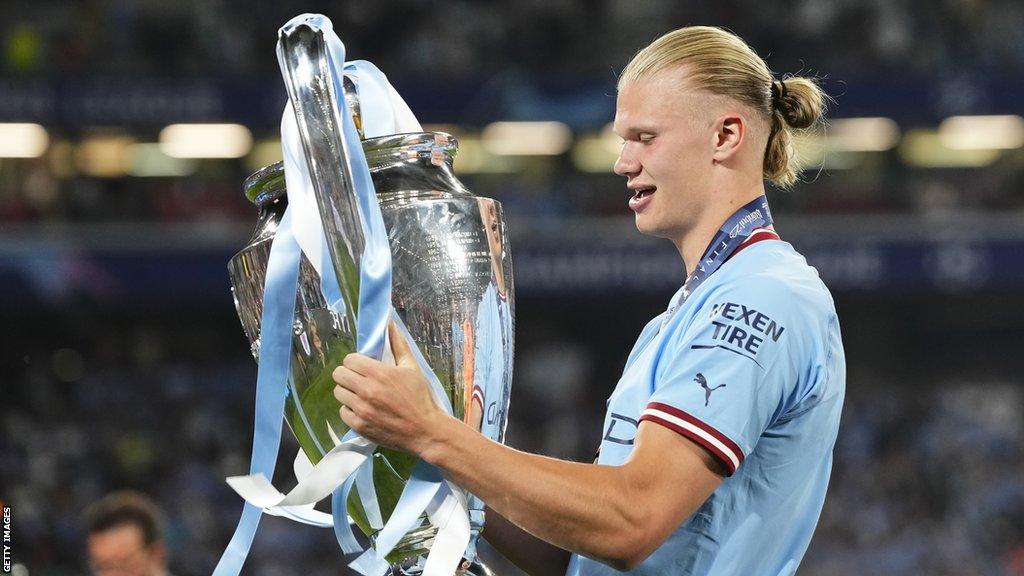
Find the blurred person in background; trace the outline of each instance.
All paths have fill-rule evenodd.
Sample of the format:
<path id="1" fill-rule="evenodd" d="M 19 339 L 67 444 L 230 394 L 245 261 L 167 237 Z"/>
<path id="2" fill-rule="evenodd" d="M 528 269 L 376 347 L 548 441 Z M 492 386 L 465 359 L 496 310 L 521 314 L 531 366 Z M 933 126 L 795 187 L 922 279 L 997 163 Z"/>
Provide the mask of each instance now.
<path id="1" fill-rule="evenodd" d="M 129 491 L 120 491 L 109 494 L 91 506 L 86 512 L 87 544 L 90 570 L 97 576 L 169 576 L 167 552 L 163 539 L 163 514 L 151 499 L 140 493 Z"/>
<path id="2" fill-rule="evenodd" d="M 491 442 L 438 408 L 404 338 L 393 328 L 391 336 L 397 367 L 352 353 L 335 372 L 341 416 L 352 428 L 378 443 L 405 450 L 443 469 L 452 479 L 490 505 L 485 537 L 511 560 L 532 574 L 611 574 L 624 569 L 636 574 L 793 574 L 804 555 L 824 503 L 845 390 L 845 360 L 833 299 L 813 268 L 775 233 L 765 197 L 764 179 L 786 188 L 796 180 L 790 131 L 814 126 L 823 115 L 825 97 L 814 81 L 798 77 L 775 80 L 764 61 L 739 37 L 716 27 L 687 27 L 666 34 L 637 54 L 620 77 L 614 130 L 624 141 L 614 172 L 626 178 L 638 230 L 674 242 L 688 275 L 666 311 L 644 327 L 609 403 L 597 463 L 574 463 L 528 454 Z"/>

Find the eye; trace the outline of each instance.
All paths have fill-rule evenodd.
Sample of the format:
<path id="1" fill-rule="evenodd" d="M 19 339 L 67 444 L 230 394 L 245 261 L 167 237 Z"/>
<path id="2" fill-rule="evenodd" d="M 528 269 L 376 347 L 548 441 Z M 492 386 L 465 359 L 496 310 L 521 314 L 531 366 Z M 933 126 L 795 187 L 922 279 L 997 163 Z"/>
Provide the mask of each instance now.
<path id="1" fill-rule="evenodd" d="M 639 135 L 638 140 L 642 143 L 646 144 L 651 142 L 654 138 L 653 134 L 644 133 Z"/>

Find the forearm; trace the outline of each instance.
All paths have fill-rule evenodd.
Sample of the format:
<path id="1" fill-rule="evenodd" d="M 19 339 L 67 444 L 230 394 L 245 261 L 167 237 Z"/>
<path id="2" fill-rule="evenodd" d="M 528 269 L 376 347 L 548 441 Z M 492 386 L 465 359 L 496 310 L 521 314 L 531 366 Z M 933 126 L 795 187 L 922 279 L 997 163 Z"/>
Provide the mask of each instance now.
<path id="1" fill-rule="evenodd" d="M 573 551 L 616 565 L 633 554 L 644 527 L 644 515 L 638 494 L 644 487 L 632 485 L 624 468 L 568 462 L 520 452 L 489 440 L 460 422 L 449 417 L 420 453 L 421 457 L 444 470 L 459 485 L 480 497 L 495 511 L 534 536 L 563 549 Z"/>
<path id="2" fill-rule="evenodd" d="M 486 521 L 483 536 L 493 548 L 518 567 L 532 576 L 564 576 L 569 561 L 569 552 L 542 540 L 526 532 L 502 516 L 496 511 L 488 507 L 485 514 Z"/>
<path id="3" fill-rule="evenodd" d="M 643 421 L 638 427 L 631 455 L 619 466 L 574 463 L 519 452 L 492 441 L 439 409 L 408 343 L 393 323 L 389 328 L 396 363 L 393 367 L 359 354 L 349 354 L 332 375 L 338 384 L 333 393 L 341 404 L 340 415 L 347 425 L 379 444 L 403 450 L 443 469 L 452 480 L 488 503 L 493 510 L 532 535 L 565 550 L 577 552 L 623 570 L 639 564 L 708 498 L 722 480 L 713 470 L 716 464 L 711 453 L 668 428 Z"/>

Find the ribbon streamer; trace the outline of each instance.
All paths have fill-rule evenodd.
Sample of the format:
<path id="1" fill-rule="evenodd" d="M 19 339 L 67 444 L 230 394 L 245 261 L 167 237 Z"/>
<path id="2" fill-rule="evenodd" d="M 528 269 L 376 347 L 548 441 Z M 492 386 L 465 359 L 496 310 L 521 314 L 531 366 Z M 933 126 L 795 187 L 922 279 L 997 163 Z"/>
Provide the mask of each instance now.
<path id="1" fill-rule="evenodd" d="M 333 312 L 344 313 L 344 304 L 333 268 L 324 269 L 330 258 L 291 102 L 282 115 L 282 138 L 289 205 L 273 242 L 264 296 L 263 336 L 257 391 L 257 418 L 250 475 L 229 478 L 227 483 L 247 501 L 239 526 L 214 574 L 218 576 L 238 575 L 249 549 L 262 511 L 324 528 L 333 524 L 340 547 L 348 554 L 358 550 L 346 509 L 349 492 L 355 482 L 369 521 L 376 528 L 382 524 L 371 479 L 375 444 L 351 432 L 314 467 L 301 452 L 294 465 L 299 484 L 285 496 L 270 484 L 279 445 L 284 406 L 284 386 L 290 371 L 290 330 L 294 307 L 300 250 L 320 275 L 323 294 Z M 380 360 L 390 351 L 387 341 L 387 319 L 394 318 L 428 380 L 436 401 L 451 415 L 453 409 L 437 378 L 391 306 L 391 257 L 387 235 L 358 133 L 344 103 L 337 111 L 342 123 L 342 132 L 365 239 L 360 268 L 359 312 L 357 319 L 357 351 Z M 438 532 L 424 567 L 424 575 L 452 574 L 466 549 L 470 534 L 465 492 L 444 480 L 437 468 L 419 461 L 388 522 L 379 531 L 376 548 L 367 551 L 349 565 L 366 575 L 384 574 L 389 565 L 383 560 L 425 512 Z M 336 106 L 343 101 L 342 71 L 354 77 L 359 90 L 364 133 L 368 137 L 423 130 L 408 107 L 377 67 L 366 61 L 345 62 L 345 48 L 325 16 L 305 14 L 290 20 L 281 31 L 305 24 L 321 31 L 328 49 Z M 314 504 L 333 492 L 332 517 L 314 510 Z"/>
<path id="2" fill-rule="evenodd" d="M 264 290 L 264 307 L 261 319 L 261 339 L 259 369 L 257 378 L 255 428 L 250 464 L 250 474 L 263 477 L 272 477 L 279 448 L 283 421 L 283 414 L 291 362 L 291 328 L 294 315 L 295 295 L 298 285 L 299 247 L 291 233 L 292 223 L 292 212 L 286 208 L 271 247 Z M 214 572 L 214 576 L 237 576 L 249 552 L 261 515 L 261 507 L 246 502 L 238 525 Z"/>

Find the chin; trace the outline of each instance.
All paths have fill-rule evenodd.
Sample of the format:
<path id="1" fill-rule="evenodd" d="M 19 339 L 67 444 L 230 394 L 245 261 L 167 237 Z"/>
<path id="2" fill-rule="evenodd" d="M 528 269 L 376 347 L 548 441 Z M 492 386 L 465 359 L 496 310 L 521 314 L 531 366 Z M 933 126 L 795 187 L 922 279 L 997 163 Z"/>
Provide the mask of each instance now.
<path id="1" fill-rule="evenodd" d="M 668 231 L 645 219 L 640 215 L 635 220 L 637 230 L 642 234 L 654 237 L 664 238 L 668 236 Z"/>
<path id="2" fill-rule="evenodd" d="M 659 226 L 655 223 L 645 222 L 638 218 L 636 222 L 637 229 L 642 235 L 669 240 L 677 244 L 682 235 L 678 229 L 666 226 Z"/>

